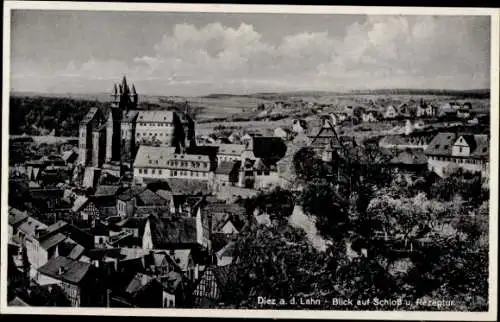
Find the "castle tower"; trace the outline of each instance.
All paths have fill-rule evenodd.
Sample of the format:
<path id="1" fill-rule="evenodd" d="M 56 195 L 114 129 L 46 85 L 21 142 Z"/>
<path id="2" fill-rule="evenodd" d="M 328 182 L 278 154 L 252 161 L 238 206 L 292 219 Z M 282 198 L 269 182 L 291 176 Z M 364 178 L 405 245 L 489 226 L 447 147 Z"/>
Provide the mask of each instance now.
<path id="1" fill-rule="evenodd" d="M 132 85 L 130 97 L 132 110 L 137 108 L 138 100 L 138 95 L 136 91 L 135 86 L 133 83 Z"/>
<path id="2" fill-rule="evenodd" d="M 106 133 L 106 147 L 105 162 L 110 162 L 113 157 L 113 139 L 114 125 L 114 121 L 113 116 L 117 113 L 112 111 L 119 109 L 121 86 L 119 91 L 117 84 L 114 84 L 113 90 L 111 96 L 112 98 L 111 109 L 108 114 L 107 118 Z"/>

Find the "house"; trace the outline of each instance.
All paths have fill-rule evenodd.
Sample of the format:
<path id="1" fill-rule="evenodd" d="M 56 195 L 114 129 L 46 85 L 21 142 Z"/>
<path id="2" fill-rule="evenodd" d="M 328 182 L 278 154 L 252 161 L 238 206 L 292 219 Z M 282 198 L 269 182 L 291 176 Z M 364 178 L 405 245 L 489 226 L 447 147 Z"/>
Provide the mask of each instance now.
<path id="1" fill-rule="evenodd" d="M 362 115 L 362 121 L 367 123 L 372 122 L 378 122 L 383 116 L 381 112 L 375 109 L 367 109 Z"/>
<path id="2" fill-rule="evenodd" d="M 246 223 L 245 216 L 246 218 L 246 208 L 242 205 L 234 203 L 226 203 L 219 202 L 215 203 L 208 203 L 203 207 L 201 209 L 202 213 L 211 218 L 210 229 L 212 233 L 218 233 L 228 235 L 238 234 Z"/>
<path id="3" fill-rule="evenodd" d="M 423 150 L 408 149 L 401 151 L 396 151 L 393 156 L 389 161 L 389 166 L 395 167 L 399 170 L 410 172 L 423 173 L 427 168 L 427 164 L 428 160 Z"/>
<path id="4" fill-rule="evenodd" d="M 194 302 L 197 307 L 213 307 L 228 302 L 234 291 L 234 287 L 237 287 L 237 275 L 235 271 L 236 269 L 234 265 L 218 266 L 213 265 L 206 268 L 197 284 L 196 285 L 193 294 Z"/>
<path id="5" fill-rule="evenodd" d="M 471 118 L 473 114 L 470 109 L 462 108 L 457 110 L 457 117 L 461 119 L 469 119 Z"/>
<path id="6" fill-rule="evenodd" d="M 240 187 L 251 188 L 261 188 L 279 183 L 279 178 L 276 163 L 285 156 L 287 147 L 283 140 L 281 138 L 271 137 L 252 137 L 247 143 L 246 148 L 241 157 L 241 165 L 239 170 L 238 185 Z"/>
<path id="7" fill-rule="evenodd" d="M 240 139 L 240 135 L 236 132 L 232 132 L 228 137 L 228 141 L 232 144 L 236 144 L 240 143 L 241 137 Z"/>
<path id="8" fill-rule="evenodd" d="M 17 233 L 18 240 L 19 240 L 21 244 L 24 244 L 26 241 L 36 237 L 40 234 L 40 232 L 47 228 L 47 225 L 46 225 L 41 222 L 30 216 L 27 218 L 19 225 Z"/>
<path id="9" fill-rule="evenodd" d="M 281 138 L 281 139 L 286 141 L 291 139 L 293 135 L 293 131 L 290 129 L 286 127 L 279 127 L 274 130 L 274 137 L 276 137 Z"/>
<path id="10" fill-rule="evenodd" d="M 198 262 L 199 260 L 197 250 L 189 249 L 171 249 L 168 251 L 168 255 L 174 263 L 175 263 L 176 267 L 174 271 L 181 273 L 191 282 L 196 281 L 199 277 L 202 270 L 202 266 Z"/>
<path id="11" fill-rule="evenodd" d="M 203 181 L 213 181 L 213 175 L 216 165 L 208 155 L 202 154 L 175 153 L 177 148 L 171 147 L 158 147 L 141 145 L 137 153 L 133 166 L 134 170 L 133 174 L 135 182 L 142 183 L 146 178 L 153 179 L 160 179 L 179 178 Z"/>
<path id="12" fill-rule="evenodd" d="M 150 254 L 150 258 L 151 258 L 148 271 L 153 277 L 159 278 L 165 276 L 170 272 L 175 270 L 178 267 L 177 264 L 165 250 L 156 251 L 152 250 Z"/>
<path id="13" fill-rule="evenodd" d="M 71 209 L 71 212 L 79 217 L 83 221 L 89 222 L 89 223 L 99 217 L 99 210 L 96 206 L 94 202 L 89 198 L 85 196 L 81 195 L 76 198 Z"/>
<path id="14" fill-rule="evenodd" d="M 78 154 L 73 150 L 67 150 L 62 153 L 62 158 L 64 161 L 66 165 L 71 165 L 75 164 L 78 158 Z"/>
<path id="15" fill-rule="evenodd" d="M 447 175 L 445 169 L 451 164 L 470 172 L 479 172 L 485 177 L 489 177 L 489 136 L 484 134 L 456 133 L 443 132 L 437 134 L 432 140 L 425 152 L 428 159 L 428 165 L 430 170 L 436 172 L 439 176 L 444 177 Z"/>
<path id="16" fill-rule="evenodd" d="M 333 125 L 339 125 L 343 122 L 348 119 L 348 114 L 346 113 L 331 113 L 330 116 L 331 121 Z"/>
<path id="17" fill-rule="evenodd" d="M 142 238 L 142 248 L 147 250 L 190 249 L 209 246 L 209 226 L 206 218 L 201 219 L 201 212 L 198 210 L 195 217 L 182 217 L 178 216 L 160 217 L 156 215 L 150 215 L 146 221 Z"/>
<path id="18" fill-rule="evenodd" d="M 238 254 L 237 245 L 236 241 L 231 241 L 228 243 L 221 249 L 216 253 L 217 262 L 217 266 L 225 266 L 230 265 L 236 262 L 236 258 Z"/>
<path id="19" fill-rule="evenodd" d="M 234 186 L 238 182 L 239 170 L 241 165 L 241 161 L 222 161 L 218 166 L 215 172 L 215 183 L 214 187 L 217 191 L 217 187 L 222 186 Z"/>
<path id="20" fill-rule="evenodd" d="M 93 241 L 90 242 L 86 236 L 82 237 L 83 232 L 74 234 L 71 232 L 76 232 L 77 228 L 67 224 L 63 220 L 56 223 L 43 229 L 38 229 L 34 236 L 25 237 L 26 254 L 31 267 L 30 275 L 34 276 L 36 273 L 36 269 L 44 265 L 50 260 L 59 256 L 65 256 L 72 259 L 78 259 L 81 255 L 85 248 L 81 243 L 76 241 L 77 240 L 81 241 L 91 249 L 93 246 Z M 70 238 L 70 236 L 75 238 Z"/>
<path id="21" fill-rule="evenodd" d="M 192 307 L 192 292 L 190 284 L 182 274 L 178 272 L 170 271 L 165 277 L 160 280 L 164 288 L 164 298 L 163 307 L 166 308 L 174 308 L 172 307 L 183 308 L 181 307 L 187 308 Z"/>
<path id="22" fill-rule="evenodd" d="M 139 214 L 140 213 L 148 213 L 168 210 L 170 205 L 170 200 L 163 197 L 157 194 L 147 187 L 139 186 L 133 186 L 129 187 L 125 187 L 117 192 L 116 206 L 118 215 L 124 218 Z"/>
<path id="23" fill-rule="evenodd" d="M 21 224 L 29 217 L 26 211 L 22 212 L 19 210 L 15 208 L 9 207 L 8 216 L 9 214 L 8 221 L 9 228 L 8 232 L 9 240 L 13 240 L 11 239 L 18 234 L 18 230 Z"/>
<path id="24" fill-rule="evenodd" d="M 221 162 L 226 161 L 239 161 L 241 157 L 241 155 L 245 150 L 245 145 L 243 144 L 218 144 L 217 159 L 219 166 Z"/>
<path id="25" fill-rule="evenodd" d="M 404 103 L 396 107 L 397 106 L 391 104 L 386 107 L 383 117 L 385 119 L 411 118 L 415 113 L 416 115 L 416 107 L 412 106 L 411 107 L 408 103 Z"/>
<path id="26" fill-rule="evenodd" d="M 457 109 L 455 105 L 453 105 L 453 106 L 448 103 L 445 104 L 440 106 L 437 112 L 437 114 L 438 118 L 443 119 L 448 119 L 452 120 L 456 119 L 457 115 Z"/>
<path id="27" fill-rule="evenodd" d="M 97 306 L 102 305 L 103 295 L 102 289 L 99 285 L 100 280 L 90 264 L 70 259 L 62 256 L 59 256 L 50 260 L 44 265 L 38 268 L 38 272 L 36 278 L 37 283 L 41 285 L 55 285 L 59 286 L 70 301 L 72 307 Z"/>
<path id="28" fill-rule="evenodd" d="M 293 119 L 292 124 L 292 131 L 295 133 L 303 133 L 307 132 L 308 127 L 307 122 L 303 119 Z"/>
<path id="29" fill-rule="evenodd" d="M 435 106 L 431 104 L 427 103 L 422 100 L 421 99 L 420 104 L 417 105 L 417 111 L 416 116 L 420 118 L 427 118 L 436 117 L 438 113 L 438 108 Z"/>
<path id="30" fill-rule="evenodd" d="M 124 285 L 113 291 L 111 295 L 110 304 L 111 307 L 124 307 L 147 308 L 163 308 L 164 298 L 165 297 L 162 284 L 158 280 L 151 276 L 141 273 L 137 273 L 130 279 L 124 279 Z"/>

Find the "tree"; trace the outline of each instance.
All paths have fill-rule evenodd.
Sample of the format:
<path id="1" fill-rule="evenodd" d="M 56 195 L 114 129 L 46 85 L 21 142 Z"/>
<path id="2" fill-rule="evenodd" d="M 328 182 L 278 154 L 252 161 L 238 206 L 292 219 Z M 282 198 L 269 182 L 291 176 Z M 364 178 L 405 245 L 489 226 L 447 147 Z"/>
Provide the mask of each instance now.
<path id="1" fill-rule="evenodd" d="M 304 211 L 316 217 L 316 225 L 320 234 L 327 237 L 331 237 L 335 239 L 340 239 L 344 237 L 349 226 L 349 218 L 346 210 L 348 207 L 348 201 L 338 194 L 334 186 L 325 179 L 317 179 L 307 183 L 300 197 L 300 203 L 302 204 Z"/>
<path id="2" fill-rule="evenodd" d="M 293 164 L 296 175 L 302 180 L 307 181 L 317 178 L 324 178 L 327 173 L 326 167 L 324 163 L 317 155 L 311 147 L 305 147 L 297 151 L 293 158 Z"/>

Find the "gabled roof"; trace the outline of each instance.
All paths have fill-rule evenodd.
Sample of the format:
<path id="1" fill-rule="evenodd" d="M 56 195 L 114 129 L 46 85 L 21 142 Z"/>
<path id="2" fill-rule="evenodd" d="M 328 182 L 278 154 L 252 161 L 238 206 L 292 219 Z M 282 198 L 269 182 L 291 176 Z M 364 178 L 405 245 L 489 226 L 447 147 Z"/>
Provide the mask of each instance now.
<path id="1" fill-rule="evenodd" d="M 197 243 L 195 218 L 190 217 L 174 218 L 160 218 L 155 215 L 149 216 L 151 233 L 153 244 L 156 249 L 167 249 L 177 245 L 193 245 Z"/>
<path id="2" fill-rule="evenodd" d="M 245 150 L 245 145 L 243 144 L 218 144 L 219 149 L 218 150 L 218 154 L 230 155 L 235 156 L 240 156 Z"/>
<path id="3" fill-rule="evenodd" d="M 217 252 L 217 256 L 218 258 L 227 257 L 233 257 L 237 249 L 237 243 L 234 241 L 230 241 L 229 243 Z"/>
<path id="4" fill-rule="evenodd" d="M 191 253 L 191 249 L 175 249 L 175 251 L 171 252 L 168 254 L 170 257 L 175 263 L 183 272 L 187 271 L 189 260 Z"/>
<path id="5" fill-rule="evenodd" d="M 54 235 L 53 234 L 57 232 L 58 232 L 68 224 L 67 222 L 60 220 L 55 223 L 47 227 L 44 231 L 44 236 Z"/>
<path id="6" fill-rule="evenodd" d="M 235 162 L 227 161 L 221 161 L 217 168 L 215 172 L 217 174 L 221 174 L 228 175 L 236 168 L 240 166 L 237 166 L 241 164 L 241 162 L 239 161 L 233 161 Z"/>
<path id="7" fill-rule="evenodd" d="M 426 165 L 427 163 L 427 157 L 426 157 L 424 152 L 419 150 L 413 150 L 409 151 L 402 151 L 396 154 L 390 161 L 391 164 L 408 165 Z"/>
<path id="8" fill-rule="evenodd" d="M 55 279 L 61 280 L 69 283 L 79 285 L 85 277 L 90 272 L 91 264 L 78 261 L 67 258 L 66 257 L 58 256 L 57 258 L 51 259 L 44 265 L 37 269 L 40 273 L 51 277 Z M 63 269 L 60 275 L 60 268 Z"/>
<path id="9" fill-rule="evenodd" d="M 162 281 L 162 284 L 165 289 L 171 294 L 175 294 L 182 283 L 183 279 L 183 275 L 181 273 L 174 271 L 170 271 Z"/>
<path id="10" fill-rule="evenodd" d="M 117 192 L 117 199 L 124 201 L 128 201 L 132 199 L 147 189 L 147 188 L 140 186 L 132 185 L 134 186 L 124 188 L 120 188 Z"/>
<path id="11" fill-rule="evenodd" d="M 76 156 L 76 152 L 72 150 L 67 150 L 62 153 L 62 159 L 67 162 L 71 157 Z"/>
<path id="12" fill-rule="evenodd" d="M 146 275 L 142 273 L 137 273 L 133 278 L 128 284 L 126 287 L 125 292 L 129 293 L 130 294 L 135 294 L 141 291 L 151 283 L 155 281 L 153 277 Z"/>
<path id="13" fill-rule="evenodd" d="M 7 304 L 9 305 L 7 306 L 31 306 L 24 301 L 18 297 L 17 296 Z"/>
<path id="14" fill-rule="evenodd" d="M 121 187 L 118 185 L 99 185 L 96 190 L 94 194 L 94 196 L 98 197 L 105 196 L 115 196 Z"/>
<path id="15" fill-rule="evenodd" d="M 8 223 L 13 226 L 19 224 L 28 218 L 28 216 L 26 212 L 21 212 L 20 210 L 11 207 L 10 209 L 9 207 L 9 214 Z"/>
<path id="16" fill-rule="evenodd" d="M 173 111 L 161 110 L 145 110 L 143 111 L 139 111 L 137 118 L 137 123 L 144 122 L 167 123 L 172 123 L 174 119 L 174 113 Z"/>
<path id="17" fill-rule="evenodd" d="M 237 281 L 238 274 L 236 274 L 236 265 L 227 265 L 225 266 L 212 266 L 208 267 L 205 271 L 212 270 L 216 280 L 218 287 L 222 294 L 220 295 L 224 296 L 224 294 L 232 284 L 234 286 Z"/>
<path id="18" fill-rule="evenodd" d="M 78 196 L 74 202 L 72 209 L 73 212 L 77 212 L 79 211 L 86 205 L 89 200 L 86 196 Z"/>
<path id="19" fill-rule="evenodd" d="M 429 144 L 426 150 L 426 154 L 435 155 L 440 155 L 447 156 L 451 155 L 453 146 L 462 135 L 471 147 L 471 157 L 487 157 L 489 154 L 489 139 L 488 135 L 478 134 L 472 134 L 468 133 L 460 134 L 445 132 L 436 135 Z"/>
<path id="20" fill-rule="evenodd" d="M 166 200 L 152 191 L 148 189 L 145 189 L 136 196 L 137 205 L 140 206 L 159 206 L 166 205 L 168 204 L 167 200 Z"/>
<path id="21" fill-rule="evenodd" d="M 40 240 L 40 245 L 43 249 L 48 250 L 57 245 L 65 241 L 67 238 L 64 234 L 60 233 L 58 233 L 56 234 L 51 236 Z"/>
<path id="22" fill-rule="evenodd" d="M 76 244 L 68 255 L 67 257 L 74 260 L 78 260 L 83 254 L 85 250 L 85 249 L 82 245 Z"/>
<path id="23" fill-rule="evenodd" d="M 36 230 L 38 229 L 45 230 L 48 226 L 39 221 L 32 217 L 28 217 L 25 221 L 24 220 L 20 226 L 19 225 L 19 230 L 22 231 L 26 234 L 31 236 L 35 236 L 36 234 Z"/>

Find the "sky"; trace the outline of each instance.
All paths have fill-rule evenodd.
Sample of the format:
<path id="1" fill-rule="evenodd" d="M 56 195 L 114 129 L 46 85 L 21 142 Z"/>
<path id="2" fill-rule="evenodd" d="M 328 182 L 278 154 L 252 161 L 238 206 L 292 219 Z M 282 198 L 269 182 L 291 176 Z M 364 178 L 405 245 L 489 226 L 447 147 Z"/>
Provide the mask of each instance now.
<path id="1" fill-rule="evenodd" d="M 327 15 L 307 14 L 128 12 L 13 10 L 11 18 L 11 87 L 12 91 L 51 93 L 100 93 L 109 91 L 124 75 L 134 84 L 139 94 L 196 96 L 217 93 L 242 94 L 260 92 L 306 90 L 337 91 L 390 88 L 439 89 L 474 89 L 490 87 L 490 18 L 483 16 L 387 16 L 333 14 Z"/>

